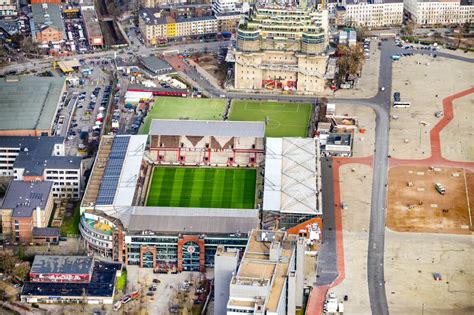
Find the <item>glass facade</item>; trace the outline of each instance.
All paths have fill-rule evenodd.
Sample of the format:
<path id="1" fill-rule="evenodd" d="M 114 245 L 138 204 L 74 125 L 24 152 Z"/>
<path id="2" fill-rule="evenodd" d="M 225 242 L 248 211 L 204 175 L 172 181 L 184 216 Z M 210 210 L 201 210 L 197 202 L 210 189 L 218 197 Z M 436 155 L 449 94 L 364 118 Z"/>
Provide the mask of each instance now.
<path id="1" fill-rule="evenodd" d="M 182 261 L 183 271 L 200 271 L 200 249 L 199 244 L 196 243 L 191 241 L 192 242 L 188 242 L 183 245 L 182 256 L 183 254 Z"/>
<path id="2" fill-rule="evenodd" d="M 129 265 L 140 265 L 140 246 L 156 247 L 156 266 L 159 268 L 170 268 L 172 269 L 178 265 L 178 236 L 146 235 L 148 236 L 131 236 L 131 243 L 126 244 L 128 253 L 127 257 Z M 245 249 L 248 239 L 246 234 L 238 235 L 229 235 L 204 237 L 205 249 L 205 267 L 214 267 L 214 256 L 218 245 L 223 245 L 227 248 L 237 248 L 242 251 Z M 191 255 L 187 252 L 190 242 L 183 244 L 183 270 L 192 271 L 199 270 L 199 246 L 193 242 L 195 250 Z"/>

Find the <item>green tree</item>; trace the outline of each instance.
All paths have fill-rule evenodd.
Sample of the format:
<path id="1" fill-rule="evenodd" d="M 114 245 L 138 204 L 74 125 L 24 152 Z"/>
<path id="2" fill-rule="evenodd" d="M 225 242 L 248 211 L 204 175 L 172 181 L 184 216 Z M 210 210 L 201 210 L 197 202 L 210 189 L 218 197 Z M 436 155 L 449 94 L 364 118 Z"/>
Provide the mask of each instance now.
<path id="1" fill-rule="evenodd" d="M 337 60 L 338 72 L 337 83 L 341 83 L 345 81 L 348 76 L 352 76 L 359 75 L 363 64 L 365 60 L 363 48 L 360 44 L 358 44 L 351 47 L 341 45 L 338 47 L 338 51 L 339 59 Z"/>

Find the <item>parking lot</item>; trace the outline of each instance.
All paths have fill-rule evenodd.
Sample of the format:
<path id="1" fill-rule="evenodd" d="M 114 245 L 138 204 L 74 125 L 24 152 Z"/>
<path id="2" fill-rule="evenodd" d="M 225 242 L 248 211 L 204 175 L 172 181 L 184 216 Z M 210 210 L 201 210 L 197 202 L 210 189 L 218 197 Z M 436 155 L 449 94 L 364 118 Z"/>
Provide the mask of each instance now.
<path id="1" fill-rule="evenodd" d="M 140 268 L 137 266 L 127 266 L 127 292 L 143 289 L 144 297 L 141 307 L 146 309 L 149 314 L 168 314 L 172 313 L 172 309 L 185 304 L 191 303 L 196 297 L 195 293 L 199 291 L 198 284 L 203 277 L 199 272 L 189 272 L 174 274 L 154 274 L 152 269 Z M 140 309 L 139 308 L 140 301 L 135 301 L 127 304 L 123 309 L 124 314 L 128 311 Z M 148 290 L 156 283 L 156 291 Z M 211 273 L 205 275 L 209 278 Z M 185 301 L 179 300 L 184 298 L 185 295 Z M 153 295 L 146 293 L 153 292 Z"/>
<path id="2" fill-rule="evenodd" d="M 67 154 L 76 155 L 82 155 L 87 153 L 87 142 L 83 141 L 88 137 L 89 142 L 98 141 L 101 133 L 105 117 L 105 112 L 109 105 L 111 98 L 111 77 L 109 72 L 103 70 L 103 64 L 92 63 L 90 62 L 82 62 L 83 66 L 80 70 L 90 70 L 92 71 L 83 72 L 80 78 L 82 84 L 78 84 L 72 87 L 68 88 L 68 97 L 73 100 L 78 99 L 74 102 L 75 106 L 71 105 L 62 109 L 61 113 L 68 122 L 68 113 L 72 113 L 69 123 L 69 128 L 61 131 L 61 135 L 66 136 L 66 146 Z"/>

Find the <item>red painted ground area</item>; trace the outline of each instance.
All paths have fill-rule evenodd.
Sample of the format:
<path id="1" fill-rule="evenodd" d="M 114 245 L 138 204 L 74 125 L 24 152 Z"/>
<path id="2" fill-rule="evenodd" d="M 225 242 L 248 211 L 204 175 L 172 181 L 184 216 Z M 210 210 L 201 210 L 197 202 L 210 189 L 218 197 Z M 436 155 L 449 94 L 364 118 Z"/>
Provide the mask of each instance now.
<path id="1" fill-rule="evenodd" d="M 453 101 L 468 95 L 474 93 L 474 88 L 472 88 L 467 90 L 457 93 L 448 97 L 443 100 L 443 109 L 444 113 L 443 117 L 430 131 L 431 154 L 430 158 L 419 160 L 399 159 L 393 158 L 390 159 L 390 166 L 404 165 L 415 166 L 434 166 L 457 167 L 463 167 L 469 169 L 474 169 L 474 162 L 449 161 L 442 156 L 440 138 L 440 132 L 454 119 L 453 106 Z"/>
<path id="2" fill-rule="evenodd" d="M 334 191 L 336 231 L 336 241 L 338 276 L 336 280 L 330 285 L 318 286 L 314 287 L 310 295 L 306 311 L 306 315 L 318 315 L 322 314 L 323 306 L 328 290 L 332 287 L 336 286 L 342 282 L 345 278 L 344 261 L 343 240 L 342 219 L 341 215 L 340 198 L 341 198 L 339 180 L 339 167 L 345 164 L 358 163 L 372 166 L 373 156 L 358 158 L 334 158 L 333 168 L 334 180 Z M 399 159 L 389 158 L 390 167 L 401 165 L 427 166 L 463 167 L 469 169 L 474 169 L 474 162 L 470 162 L 450 161 L 442 157 L 440 138 L 440 132 L 454 119 L 453 106 L 453 101 L 468 95 L 474 93 L 474 87 L 447 97 L 443 101 L 444 117 L 430 130 L 431 155 L 428 159 L 418 160 Z"/>

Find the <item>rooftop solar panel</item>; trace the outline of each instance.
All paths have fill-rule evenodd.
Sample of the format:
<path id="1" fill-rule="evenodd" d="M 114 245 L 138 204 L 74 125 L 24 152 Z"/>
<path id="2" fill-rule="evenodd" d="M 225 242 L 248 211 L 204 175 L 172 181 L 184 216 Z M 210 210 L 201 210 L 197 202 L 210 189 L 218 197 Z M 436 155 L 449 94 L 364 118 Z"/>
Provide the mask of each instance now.
<path id="1" fill-rule="evenodd" d="M 112 146 L 110 155 L 104 173 L 96 202 L 97 205 L 109 205 L 113 204 L 123 164 L 127 150 L 130 139 L 129 135 L 124 137 L 115 137 Z"/>

